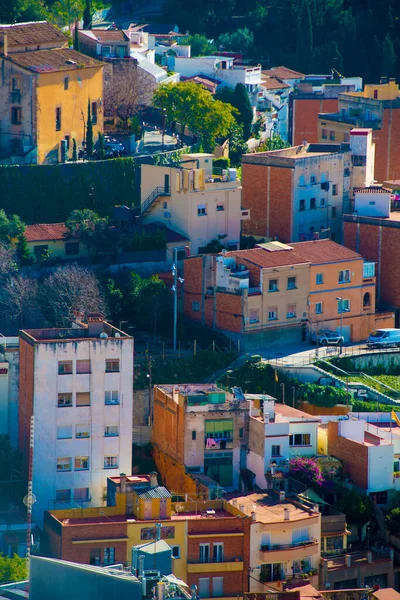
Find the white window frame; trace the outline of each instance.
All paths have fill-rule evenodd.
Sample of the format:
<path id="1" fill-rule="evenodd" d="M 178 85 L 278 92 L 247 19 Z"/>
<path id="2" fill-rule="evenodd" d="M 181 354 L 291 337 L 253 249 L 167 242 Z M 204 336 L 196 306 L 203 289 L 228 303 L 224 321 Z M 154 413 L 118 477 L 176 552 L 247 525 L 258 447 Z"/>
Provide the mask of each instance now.
<path id="1" fill-rule="evenodd" d="M 316 285 L 322 285 L 324 282 L 324 273 L 316 273 Z"/>
<path id="2" fill-rule="evenodd" d="M 119 392 L 118 390 L 106 390 L 105 393 L 105 405 L 120 405 Z"/>
<path id="3" fill-rule="evenodd" d="M 316 302 L 315 305 L 315 313 L 318 314 L 323 314 L 323 302 Z"/>
<path id="4" fill-rule="evenodd" d="M 271 321 L 278 320 L 278 312 L 277 307 L 271 307 L 269 308 L 268 309 L 268 320 Z"/>
<path id="5" fill-rule="evenodd" d="M 119 459 L 118 455 L 105 455 L 104 458 L 104 469 L 114 469 L 118 468 L 119 464 Z"/>
<path id="6" fill-rule="evenodd" d="M 119 435 L 119 426 L 117 425 L 106 425 L 104 428 L 104 437 L 118 437 Z"/>
<path id="7" fill-rule="evenodd" d="M 70 457 L 58 457 L 56 460 L 56 471 L 59 472 L 70 472 L 72 469 L 72 458 Z"/>
<path id="8" fill-rule="evenodd" d="M 60 425 L 58 426 L 57 427 L 57 439 L 72 439 L 72 425 Z"/>
<path id="9" fill-rule="evenodd" d="M 351 273 L 350 269 L 339 270 L 338 281 L 339 284 L 350 283 L 351 281 Z"/>
<path id="10" fill-rule="evenodd" d="M 75 438 L 77 439 L 81 439 L 81 438 L 85 439 L 90 438 L 90 425 L 87 425 L 77 424 L 75 428 Z"/>

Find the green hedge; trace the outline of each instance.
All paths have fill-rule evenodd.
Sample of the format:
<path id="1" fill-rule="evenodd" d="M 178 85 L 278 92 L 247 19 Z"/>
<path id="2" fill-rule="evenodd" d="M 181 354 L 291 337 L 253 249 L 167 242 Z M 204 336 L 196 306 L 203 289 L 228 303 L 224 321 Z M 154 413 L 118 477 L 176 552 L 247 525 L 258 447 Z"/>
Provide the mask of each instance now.
<path id="1" fill-rule="evenodd" d="M 228 169 L 230 166 L 230 159 L 226 157 L 218 157 L 220 158 L 213 159 L 213 167 L 219 168 L 222 169 Z"/>
<path id="2" fill-rule="evenodd" d="M 33 166 L 0 166 L 0 207 L 8 213 L 16 213 L 25 223 L 56 222 L 66 221 L 73 209 L 93 208 L 100 216 L 111 216 L 114 204 L 123 204 L 130 206 L 139 204 L 139 184 L 140 170 L 138 161 L 133 158 L 121 158 L 112 160 Z"/>

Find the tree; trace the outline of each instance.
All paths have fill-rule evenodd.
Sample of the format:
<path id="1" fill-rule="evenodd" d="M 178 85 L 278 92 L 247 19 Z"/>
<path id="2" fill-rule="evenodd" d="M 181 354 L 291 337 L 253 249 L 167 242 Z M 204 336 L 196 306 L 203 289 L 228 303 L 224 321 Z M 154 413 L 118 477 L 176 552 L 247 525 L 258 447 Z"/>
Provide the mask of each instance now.
<path id="1" fill-rule="evenodd" d="M 76 140 L 77 139 L 73 138 L 72 143 L 72 161 L 75 162 L 77 161 L 77 147 Z"/>
<path id="2" fill-rule="evenodd" d="M 8 280 L 0 291 L 0 314 L 2 319 L 7 325 L 11 325 L 18 329 L 38 327 L 43 325 L 44 321 L 41 304 L 39 297 L 39 288 L 37 280 L 19 275 L 16 275 Z"/>
<path id="3" fill-rule="evenodd" d="M 95 274 L 87 269 L 74 265 L 58 268 L 55 273 L 46 278 L 41 286 L 40 298 L 44 313 L 52 326 L 61 327 L 70 327 L 76 314 L 79 313 L 85 316 L 90 313 L 106 313 L 106 303 L 101 291 L 99 283 Z"/>
<path id="4" fill-rule="evenodd" d="M 156 335 L 156 331 L 157 323 L 163 315 L 168 304 L 170 292 L 163 281 L 157 275 L 153 275 L 148 278 L 143 278 L 136 273 L 131 272 L 129 276 L 126 288 L 126 296 L 127 308 L 130 314 L 134 314 L 139 321 L 146 323 L 153 331 L 154 338 Z"/>
<path id="5" fill-rule="evenodd" d="M 142 89 L 138 84 L 137 66 L 134 61 L 125 61 L 123 65 L 123 70 L 121 71 L 114 69 L 112 78 L 106 78 L 104 85 L 104 110 L 107 117 L 115 117 L 121 121 L 117 126 L 124 130 L 130 130 L 130 119 L 137 113 L 139 104 L 146 102 L 148 91 Z"/>
<path id="6" fill-rule="evenodd" d="M 5 282 L 16 272 L 17 268 L 15 250 L 11 245 L 0 241 L 0 287 L 4 286 Z M 1 297 L 1 290 L 0 295 Z"/>
<path id="7" fill-rule="evenodd" d="M 296 51 L 299 70 L 304 69 L 304 72 L 309 72 L 313 54 L 313 30 L 309 0 L 303 0 L 298 20 L 297 39 L 297 51 Z"/>
<path id="8" fill-rule="evenodd" d="M 104 292 L 106 301 L 110 311 L 111 316 L 114 320 L 120 317 L 124 307 L 125 300 L 123 291 L 117 285 L 114 279 L 108 278 L 104 286 Z"/>
<path id="9" fill-rule="evenodd" d="M 27 579 L 27 559 L 20 557 L 16 554 L 11 558 L 7 557 L 0 553 L 0 584 L 21 581 Z"/>
<path id="10" fill-rule="evenodd" d="M 322 485 L 323 481 L 323 477 L 322 470 L 318 463 L 314 459 L 306 457 L 296 457 L 289 460 L 289 475 L 302 483 L 308 487 L 317 487 Z"/>
<path id="11" fill-rule="evenodd" d="M 109 224 L 108 218 L 99 217 L 99 215 L 90 209 L 75 209 L 71 214 L 65 223 L 66 226 L 69 231 L 69 236 L 73 238 L 78 238 L 86 245 L 90 252 L 96 253 L 104 244 Z"/>
<path id="12" fill-rule="evenodd" d="M 198 34 L 188 35 L 184 37 L 179 40 L 179 45 L 191 45 L 191 57 L 206 56 L 212 54 L 216 51 L 216 46 L 209 41 L 204 35 Z"/>
<path id="13" fill-rule="evenodd" d="M 20 233 L 18 237 L 18 241 L 16 247 L 16 254 L 18 262 L 21 266 L 32 264 L 33 258 L 27 244 L 26 238 L 24 233 Z"/>
<path id="14" fill-rule="evenodd" d="M 218 38 L 217 42 L 218 48 L 225 51 L 240 52 L 246 57 L 254 52 L 254 34 L 248 27 L 244 27 L 233 32 L 221 34 Z"/>
<path id="15" fill-rule="evenodd" d="M 83 29 L 87 29 L 91 28 L 92 17 L 92 13 L 91 0 L 86 0 L 84 13 L 83 14 Z"/>
<path id="16" fill-rule="evenodd" d="M 382 56 L 382 60 L 381 75 L 387 77 L 396 77 L 396 57 L 394 49 L 394 45 L 391 38 L 388 32 L 383 43 Z"/>
<path id="17" fill-rule="evenodd" d="M 396 536 L 400 536 L 400 507 L 396 507 L 392 509 L 386 517 L 386 525 L 389 530 L 390 534 Z"/>
<path id="18" fill-rule="evenodd" d="M 8 216 L 3 209 L 0 209 L 0 241 L 11 242 L 17 238 L 20 234 L 24 232 L 25 228 L 24 223 L 20 219 L 18 215 L 12 215 Z"/>
<path id="19" fill-rule="evenodd" d="M 290 145 L 284 141 L 278 134 L 273 134 L 272 138 L 268 138 L 258 146 L 255 148 L 254 152 L 258 153 L 259 152 L 265 152 L 275 150 L 284 149 Z"/>
<path id="20" fill-rule="evenodd" d="M 104 136 L 100 131 L 98 134 L 98 156 L 100 160 L 104 160 L 105 156 L 105 147 Z"/>
<path id="21" fill-rule="evenodd" d="M 232 165 L 237 167 L 241 165 L 242 159 L 242 155 L 248 153 L 249 149 L 243 135 L 243 126 L 235 122 L 230 129 L 228 136 L 229 142 L 229 157 Z"/>
<path id="22" fill-rule="evenodd" d="M 91 104 L 90 99 L 89 97 L 88 104 L 87 116 L 86 135 L 86 152 L 88 157 L 91 157 L 93 152 L 93 127 L 91 115 Z"/>
<path id="23" fill-rule="evenodd" d="M 241 83 L 238 83 L 234 89 L 233 100 L 233 106 L 238 110 L 237 119 L 238 123 L 243 125 L 243 133 L 245 141 L 249 139 L 251 131 L 251 127 L 253 119 L 253 112 L 245 86 Z"/>
<path id="24" fill-rule="evenodd" d="M 202 135 L 204 151 L 209 152 L 213 152 L 215 145 L 215 141 L 217 137 L 226 137 L 235 121 L 234 115 L 234 109 L 228 104 L 210 99 L 201 112 L 193 121 L 194 128 Z"/>
<path id="25" fill-rule="evenodd" d="M 78 30 L 79 32 L 78 26 L 78 22 L 75 23 L 74 32 L 74 39 L 73 46 L 76 51 L 80 51 L 80 42 L 79 35 Z"/>
<path id="26" fill-rule="evenodd" d="M 355 526 L 362 527 L 371 520 L 374 514 L 372 503 L 368 497 L 361 495 L 355 491 L 349 491 L 343 496 L 337 504 L 336 507 L 346 515 L 348 523 Z"/>

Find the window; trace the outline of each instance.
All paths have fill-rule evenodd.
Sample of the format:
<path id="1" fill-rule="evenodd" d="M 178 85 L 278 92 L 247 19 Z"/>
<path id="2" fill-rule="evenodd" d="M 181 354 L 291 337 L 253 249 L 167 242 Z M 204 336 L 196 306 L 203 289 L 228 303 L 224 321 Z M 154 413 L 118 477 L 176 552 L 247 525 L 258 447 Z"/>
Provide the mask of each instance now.
<path id="1" fill-rule="evenodd" d="M 172 557 L 176 559 L 179 559 L 180 557 L 180 546 L 178 545 L 174 545 L 172 546 L 171 547 L 172 553 Z"/>
<path id="2" fill-rule="evenodd" d="M 14 125 L 20 125 L 22 121 L 22 112 L 20 107 L 12 107 L 11 110 L 11 123 Z"/>
<path id="3" fill-rule="evenodd" d="M 112 391 L 105 391 L 105 405 L 118 405 L 119 403 L 119 392 L 118 390 L 114 390 Z"/>
<path id="4" fill-rule="evenodd" d="M 21 87 L 20 86 L 20 81 L 19 77 L 12 77 L 11 84 L 11 88 L 13 92 L 18 91 L 20 91 Z"/>
<path id="5" fill-rule="evenodd" d="M 66 426 L 58 426 L 57 429 L 57 439 L 71 439 L 72 437 L 72 427 L 73 426 L 70 425 Z"/>
<path id="6" fill-rule="evenodd" d="M 196 430 L 192 430 L 192 441 L 195 441 L 197 438 L 197 434 Z"/>
<path id="7" fill-rule="evenodd" d="M 198 593 L 200 598 L 204 598 L 209 597 L 210 578 L 199 578 L 198 581 Z"/>
<path id="8" fill-rule="evenodd" d="M 344 177 L 349 177 L 351 173 L 349 168 L 347 166 L 344 170 Z"/>
<path id="9" fill-rule="evenodd" d="M 316 276 L 316 285 L 320 285 L 324 283 L 324 277 L 323 273 L 317 273 Z"/>
<path id="10" fill-rule="evenodd" d="M 203 563 L 207 563 L 210 562 L 210 544 L 208 543 L 200 543 L 199 546 L 199 562 Z"/>
<path id="11" fill-rule="evenodd" d="M 216 562 L 223 562 L 224 554 L 224 543 L 219 542 L 213 544 L 213 561 Z"/>
<path id="12" fill-rule="evenodd" d="M 115 437 L 119 436 L 119 426 L 117 425 L 108 425 L 110 426 L 105 426 L 104 431 L 104 436 L 107 437 Z"/>
<path id="13" fill-rule="evenodd" d="M 64 140 L 65 138 L 67 148 L 69 151 L 70 147 L 70 135 L 65 135 Z"/>
<path id="14" fill-rule="evenodd" d="M 374 99 L 378 99 L 378 91 L 376 88 L 373 93 L 373 95 Z"/>
<path id="15" fill-rule="evenodd" d="M 364 262 L 363 267 L 363 278 L 371 278 L 375 276 L 375 263 L 371 262 Z"/>
<path id="16" fill-rule="evenodd" d="M 106 57 L 111 55 L 111 46 L 102 46 L 101 49 L 101 55 Z"/>
<path id="17" fill-rule="evenodd" d="M 305 179 L 304 175 L 300 175 L 299 178 L 299 186 L 305 186 Z"/>
<path id="18" fill-rule="evenodd" d="M 251 323 L 255 323 L 259 322 L 259 309 L 251 309 L 250 311 L 249 318 L 249 322 Z"/>
<path id="19" fill-rule="evenodd" d="M 206 209 L 206 205 L 204 204 L 199 204 L 198 207 L 197 212 L 198 216 L 205 216 L 207 214 Z"/>
<path id="20" fill-rule="evenodd" d="M 90 426 L 88 425 L 76 425 L 75 432 L 75 437 L 78 438 L 89 438 L 90 436 Z"/>
<path id="21" fill-rule="evenodd" d="M 315 310 L 316 314 L 322 314 L 323 312 L 323 306 L 322 302 L 317 302 L 315 305 Z"/>
<path id="22" fill-rule="evenodd" d="M 224 204 L 219 203 L 219 204 L 216 205 L 216 211 L 224 211 Z"/>
<path id="23" fill-rule="evenodd" d="M 304 527 L 302 528 L 294 529 L 292 532 L 292 544 L 296 544 L 310 540 L 310 531 L 308 527 Z"/>
<path id="24" fill-rule="evenodd" d="M 48 245 L 35 245 L 34 248 L 34 253 L 36 260 L 40 262 L 42 260 L 45 258 L 48 250 Z"/>
<path id="25" fill-rule="evenodd" d="M 75 488 L 74 491 L 74 500 L 77 501 L 85 502 L 89 501 L 90 496 L 89 495 L 89 488 Z"/>
<path id="26" fill-rule="evenodd" d="M 337 214 L 336 209 L 337 208 L 333 206 L 331 209 L 331 216 L 332 218 L 336 218 Z"/>
<path id="27" fill-rule="evenodd" d="M 73 370 L 72 361 L 59 361 L 58 364 L 58 373 L 59 375 L 68 374 L 72 374 Z"/>
<path id="28" fill-rule="evenodd" d="M 270 279 L 269 282 L 269 292 L 275 292 L 279 291 L 278 286 L 278 280 L 276 279 Z"/>
<path id="29" fill-rule="evenodd" d="M 72 458 L 69 457 L 65 458 L 57 458 L 57 471 L 61 472 L 62 471 L 71 471 L 71 459 Z"/>
<path id="30" fill-rule="evenodd" d="M 339 270 L 338 282 L 341 283 L 346 283 L 351 281 L 350 274 L 350 270 L 341 270 L 340 272 Z"/>
<path id="31" fill-rule="evenodd" d="M 91 117 L 92 123 L 93 125 L 97 124 L 98 118 L 97 106 L 97 102 L 92 102 L 92 110 Z"/>
<path id="32" fill-rule="evenodd" d="M 58 396 L 58 407 L 71 407 L 72 405 L 72 393 L 59 393 Z"/>
<path id="33" fill-rule="evenodd" d="M 168 209 L 168 203 L 167 202 L 163 202 L 163 209 Z"/>
<path id="34" fill-rule="evenodd" d="M 348 299 L 340 299 L 342 300 L 338 300 L 338 313 L 347 312 L 351 311 L 350 310 L 350 300 Z"/>
<path id="35" fill-rule="evenodd" d="M 69 88 L 69 77 L 67 76 L 65 77 L 64 78 L 64 90 L 68 90 Z"/>
<path id="36" fill-rule="evenodd" d="M 71 489 L 59 489 L 61 490 L 56 490 L 56 501 L 59 502 L 69 502 L 71 499 Z"/>
<path id="37" fill-rule="evenodd" d="M 311 175 L 310 178 L 310 182 L 312 185 L 316 183 L 316 177 L 315 175 Z"/>
<path id="38" fill-rule="evenodd" d="M 205 440 L 210 439 L 215 442 L 215 440 L 221 440 L 221 445 L 222 442 L 231 441 L 233 438 L 233 421 L 230 419 L 218 419 L 214 420 L 205 420 Z"/>
<path id="39" fill-rule="evenodd" d="M 320 207 L 325 207 L 325 198 L 320 198 Z"/>
<path id="40" fill-rule="evenodd" d="M 65 245 L 65 252 L 66 256 L 76 255 L 79 254 L 79 242 L 66 242 Z"/>
<path id="41" fill-rule="evenodd" d="M 277 307 L 269 307 L 268 310 L 268 320 L 277 320 L 278 318 L 278 312 Z"/>
<path id="42" fill-rule="evenodd" d="M 101 563 L 101 549 L 99 548 L 90 548 L 90 565 L 99 566 Z"/>
<path id="43" fill-rule="evenodd" d="M 287 289 L 289 290 L 296 289 L 296 277 L 288 277 L 287 284 Z"/>
<path id="44" fill-rule="evenodd" d="M 239 438 L 243 438 L 244 436 L 244 428 L 239 428 Z"/>
<path id="45" fill-rule="evenodd" d="M 344 136 L 344 142 L 349 142 L 350 140 L 350 135 L 347 131 L 347 134 L 345 131 Z"/>
<path id="46" fill-rule="evenodd" d="M 215 597 L 219 597 L 223 596 L 223 584 L 224 578 L 222 577 L 213 577 L 212 580 L 212 596 Z"/>
<path id="47" fill-rule="evenodd" d="M 302 198 L 299 202 L 299 211 L 304 211 L 305 209 L 305 200 L 303 199 Z"/>
<path id="48" fill-rule="evenodd" d="M 371 297 L 369 292 L 366 292 L 363 297 L 363 306 L 364 308 L 369 307 L 371 307 Z"/>
<path id="49" fill-rule="evenodd" d="M 91 371 L 91 364 L 90 360 L 77 360 L 76 363 L 76 373 L 79 374 L 89 374 Z"/>
<path id="50" fill-rule="evenodd" d="M 75 457 L 74 463 L 74 467 L 76 471 L 81 470 L 88 470 L 89 468 L 89 457 L 87 456 L 84 456 L 80 457 Z"/>
<path id="51" fill-rule="evenodd" d="M 192 311 L 194 312 L 198 312 L 200 309 L 200 303 L 197 301 L 192 301 Z"/>
<path id="52" fill-rule="evenodd" d="M 287 309 L 286 318 L 295 318 L 296 316 L 296 305 L 294 304 L 289 304 L 288 306 L 287 304 Z"/>
<path id="53" fill-rule="evenodd" d="M 119 359 L 106 359 L 105 372 L 108 373 L 116 373 L 120 371 L 119 363 Z"/>
<path id="54" fill-rule="evenodd" d="M 322 139 L 326 140 L 328 136 L 328 132 L 327 129 L 322 129 Z"/>
<path id="55" fill-rule="evenodd" d="M 335 141 L 335 131 L 331 130 L 330 130 L 329 134 L 330 133 L 329 137 L 330 141 Z"/>
<path id="56" fill-rule="evenodd" d="M 55 127 L 56 131 L 60 131 L 61 129 L 61 118 L 62 114 L 61 111 L 61 107 L 56 107 L 55 123 Z"/>
<path id="57" fill-rule="evenodd" d="M 316 209 L 316 198 L 311 198 L 310 201 L 310 209 L 312 210 Z"/>
<path id="58" fill-rule="evenodd" d="M 352 155 L 352 163 L 354 167 L 365 167 L 366 165 L 366 156 L 364 155 Z"/>
<path id="59" fill-rule="evenodd" d="M 79 407 L 86 406 L 90 406 L 91 402 L 90 401 L 90 392 L 77 392 L 76 395 L 76 407 L 81 406 Z"/>
<path id="60" fill-rule="evenodd" d="M 271 455 L 274 457 L 278 457 L 281 456 L 280 447 L 280 445 L 272 445 Z"/>
<path id="61" fill-rule="evenodd" d="M 289 445 L 292 446 L 307 446 L 311 445 L 311 435 L 309 434 L 302 434 L 298 433 L 300 434 L 290 434 L 289 437 Z"/>
<path id="62" fill-rule="evenodd" d="M 118 456 L 104 456 L 104 468 L 107 469 L 118 468 Z"/>
<path id="63" fill-rule="evenodd" d="M 260 577 L 260 581 L 262 582 L 275 581 L 284 579 L 284 569 L 282 563 L 274 563 L 272 564 L 261 564 Z"/>
<path id="64" fill-rule="evenodd" d="M 332 196 L 334 196 L 338 195 L 337 186 L 337 184 L 332 184 Z"/>
<path id="65" fill-rule="evenodd" d="M 104 550 L 104 565 L 110 565 L 115 564 L 115 547 L 105 547 Z"/>

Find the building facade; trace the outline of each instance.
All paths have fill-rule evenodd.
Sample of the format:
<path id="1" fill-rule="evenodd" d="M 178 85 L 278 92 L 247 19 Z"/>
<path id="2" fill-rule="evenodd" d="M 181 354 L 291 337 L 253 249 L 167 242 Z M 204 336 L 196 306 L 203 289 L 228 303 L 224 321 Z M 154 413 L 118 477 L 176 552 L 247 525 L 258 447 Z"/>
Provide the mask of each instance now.
<path id="1" fill-rule="evenodd" d="M 249 211 L 243 211 L 241 207 L 242 188 L 235 169 L 229 170 L 226 175 L 213 176 L 212 165 L 213 155 L 200 153 L 183 155 L 181 161 L 181 167 L 141 165 L 141 210 L 142 220 L 144 224 L 162 222 L 169 228 L 190 239 L 192 253 L 197 254 L 201 249 L 213 240 L 223 239 L 223 244 L 233 249 L 238 249 L 240 242 L 241 221 L 248 218 Z"/>
<path id="2" fill-rule="evenodd" d="M 20 361 L 19 378 L 19 448 L 24 457 L 25 474 L 28 472 L 31 418 L 34 417 L 34 448 L 31 460 L 33 491 L 37 499 L 33 508 L 34 521 L 40 525 L 43 519 L 43 512 L 53 507 L 91 505 L 101 507 L 107 476 L 131 471 L 132 438 L 133 339 L 104 321 L 101 315 L 89 316 L 87 324 L 71 329 L 25 330 L 21 332 L 19 350 Z"/>
<path id="3" fill-rule="evenodd" d="M 0 118 L 2 122 L 0 137 L 0 155 L 2 164 L 51 164 L 66 160 L 72 151 L 73 139 L 79 148 L 85 139 L 88 107 L 90 101 L 94 138 L 103 130 L 103 80 L 102 65 L 96 60 L 67 47 L 67 38 L 47 22 L 39 22 L 0 26 L 0 59 L 3 76 L 0 88 Z M 35 48 L 30 47 L 35 40 Z"/>

